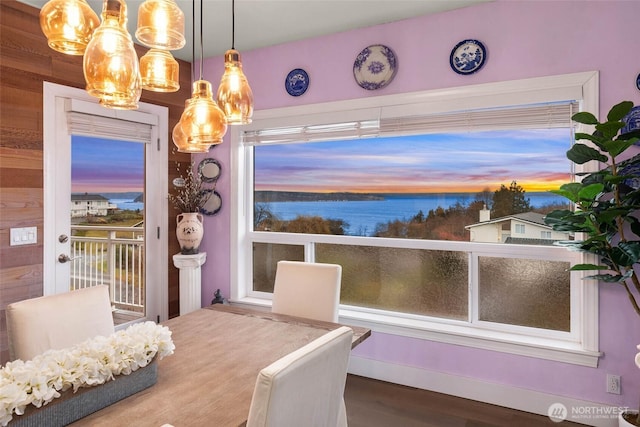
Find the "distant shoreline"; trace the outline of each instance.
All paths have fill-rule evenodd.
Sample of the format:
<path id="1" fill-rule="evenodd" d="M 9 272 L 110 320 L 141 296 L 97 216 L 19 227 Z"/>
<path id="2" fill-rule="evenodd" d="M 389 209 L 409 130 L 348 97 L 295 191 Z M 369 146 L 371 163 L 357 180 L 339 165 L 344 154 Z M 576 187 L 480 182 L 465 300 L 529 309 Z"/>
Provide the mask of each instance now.
<path id="1" fill-rule="evenodd" d="M 301 201 L 361 201 L 382 200 L 386 199 L 383 196 L 374 194 L 341 192 L 329 193 L 300 192 L 280 191 L 256 191 L 254 194 L 254 202 L 259 203 Z"/>
<path id="2" fill-rule="evenodd" d="M 277 191 L 263 190 L 265 191 L 254 191 L 254 203 L 286 202 L 325 201 L 364 201 L 381 200 L 403 198 L 423 198 L 435 197 L 440 195 L 457 196 L 463 199 L 473 199 L 479 192 L 451 192 L 429 193 L 364 193 L 342 192 L 333 192 L 329 193 L 311 192 Z M 525 198 L 529 195 L 552 194 L 544 190 L 539 192 L 525 192 Z"/>

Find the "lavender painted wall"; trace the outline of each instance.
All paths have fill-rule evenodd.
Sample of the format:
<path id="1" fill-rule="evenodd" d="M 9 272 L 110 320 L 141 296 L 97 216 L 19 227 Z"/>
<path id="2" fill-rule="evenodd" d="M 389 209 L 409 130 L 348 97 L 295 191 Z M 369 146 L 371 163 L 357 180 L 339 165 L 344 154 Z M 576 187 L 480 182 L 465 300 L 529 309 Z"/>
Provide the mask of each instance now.
<path id="1" fill-rule="evenodd" d="M 637 25 L 640 9 L 640 1 L 521 1 L 498 1 L 453 11 L 247 52 L 242 52 L 244 69 L 253 89 L 256 110 L 483 83 L 596 70 L 600 72 L 600 110 L 605 113 L 614 104 L 624 99 L 640 104 L 640 92 L 635 87 L 635 78 L 639 72 Z M 354 351 L 358 356 L 580 399 L 614 405 L 636 407 L 640 398 L 640 372 L 633 363 L 636 345 L 640 343 L 640 320 L 633 312 L 622 289 L 604 285 L 600 291 L 600 349 L 605 353 L 598 368 L 590 368 L 532 358 L 377 333 Z M 229 200 L 229 137 L 224 144 L 215 148 L 207 155 L 194 156 L 196 162 L 205 157 L 217 158 L 223 165 L 222 174 L 217 187 L 223 198 L 223 208 L 218 216 L 205 218 L 205 236 L 201 247 L 208 255 L 203 270 L 203 306 L 210 303 L 215 289 L 220 288 L 225 296 L 229 295 L 230 266 L 229 262 L 230 212 L 224 202 Z M 393 82 L 384 89 L 370 92 L 360 88 L 353 79 L 352 66 L 356 54 L 364 47 L 379 43 L 393 47 L 399 61 L 399 69 Z M 487 63 L 479 73 L 461 77 L 450 69 L 448 60 L 451 49 L 459 40 L 475 37 L 484 43 L 488 51 Z M 284 78 L 291 69 L 300 67 L 310 74 L 310 89 L 299 98 L 289 97 L 284 88 Z M 204 77 L 216 84 L 223 71 L 222 58 L 206 59 Z M 622 396 L 605 393 L 605 380 L 607 372 L 622 375 Z"/>

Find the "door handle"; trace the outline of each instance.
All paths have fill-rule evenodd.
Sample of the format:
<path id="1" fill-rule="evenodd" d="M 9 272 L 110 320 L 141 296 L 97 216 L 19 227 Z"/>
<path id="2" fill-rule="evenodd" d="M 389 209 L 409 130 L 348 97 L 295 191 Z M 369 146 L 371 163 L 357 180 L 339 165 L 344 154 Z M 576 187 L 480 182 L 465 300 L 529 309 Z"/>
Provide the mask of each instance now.
<path id="1" fill-rule="evenodd" d="M 65 254 L 61 254 L 58 256 L 58 260 L 60 263 L 64 263 L 72 261 L 76 259 L 82 258 L 81 256 L 69 257 L 69 256 Z"/>

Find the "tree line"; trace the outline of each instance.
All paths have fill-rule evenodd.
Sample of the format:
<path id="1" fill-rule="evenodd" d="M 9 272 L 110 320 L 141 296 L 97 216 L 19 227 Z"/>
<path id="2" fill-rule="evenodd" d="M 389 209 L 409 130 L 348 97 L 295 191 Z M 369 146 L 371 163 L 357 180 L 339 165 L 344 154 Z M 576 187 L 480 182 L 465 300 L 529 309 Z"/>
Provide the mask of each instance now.
<path id="1" fill-rule="evenodd" d="M 491 191 L 488 187 L 476 194 L 474 200 L 469 203 L 458 202 L 446 208 L 440 206 L 425 213 L 420 211 L 409 219 L 396 219 L 378 224 L 371 236 L 401 238 L 469 241 L 469 232 L 464 226 L 479 222 L 479 212 L 483 209 L 489 209 L 491 218 L 493 219 L 515 214 L 534 211 L 544 214 L 556 209 L 567 209 L 566 204 L 545 206 L 533 209 L 524 189 L 513 180 L 509 186 L 502 184 L 498 190 Z M 344 220 L 314 216 L 300 215 L 291 220 L 282 220 L 272 213 L 267 203 L 256 203 L 254 209 L 254 231 L 265 231 L 316 234 L 344 235 L 349 226 Z M 360 230 L 355 235 L 364 235 L 364 231 Z"/>

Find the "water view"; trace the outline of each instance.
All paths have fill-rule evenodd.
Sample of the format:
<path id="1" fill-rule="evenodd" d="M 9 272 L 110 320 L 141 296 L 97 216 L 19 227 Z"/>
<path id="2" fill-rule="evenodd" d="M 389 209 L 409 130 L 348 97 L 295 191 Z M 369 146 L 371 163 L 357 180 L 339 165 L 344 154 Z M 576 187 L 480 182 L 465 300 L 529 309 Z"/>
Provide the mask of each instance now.
<path id="1" fill-rule="evenodd" d="M 443 193 L 441 194 L 406 195 L 395 194 L 391 195 L 384 195 L 384 200 L 346 201 L 288 201 L 264 203 L 268 210 L 282 220 L 291 220 L 301 215 L 308 216 L 319 216 L 326 219 L 341 219 L 350 225 L 345 231 L 349 235 L 371 235 L 376 228 L 377 224 L 395 220 L 407 220 L 415 216 L 421 210 L 426 217 L 429 211 L 441 207 L 445 209 L 458 203 L 466 206 L 476 198 L 474 193 Z M 548 192 L 534 192 L 526 194 L 532 208 L 539 208 L 553 204 L 565 203 L 565 199 L 561 197 Z"/>

